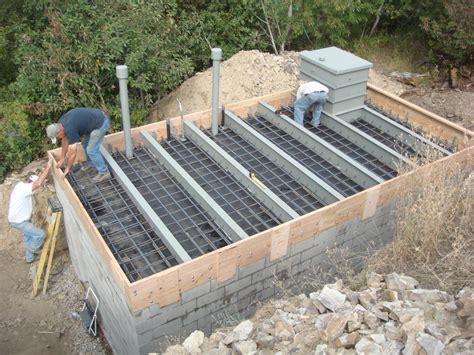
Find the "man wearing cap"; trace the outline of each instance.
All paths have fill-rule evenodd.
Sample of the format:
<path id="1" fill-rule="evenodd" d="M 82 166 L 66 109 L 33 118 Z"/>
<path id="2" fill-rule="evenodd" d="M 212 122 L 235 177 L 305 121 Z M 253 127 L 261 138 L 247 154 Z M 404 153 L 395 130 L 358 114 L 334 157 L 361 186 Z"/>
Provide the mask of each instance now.
<path id="1" fill-rule="evenodd" d="M 316 81 L 312 81 L 303 84 L 299 87 L 294 105 L 294 119 L 299 125 L 304 125 L 304 114 L 310 107 L 314 105 L 312 115 L 312 119 L 310 123 L 313 127 L 318 127 L 320 123 L 320 118 L 324 102 L 326 101 L 329 90 L 326 86 Z"/>
<path id="2" fill-rule="evenodd" d="M 58 164 L 61 168 L 65 163 L 64 177 L 68 174 L 75 161 L 77 152 L 77 145 L 73 144 L 78 142 L 82 135 L 82 146 L 86 156 L 86 163 L 81 170 L 86 171 L 95 168 L 98 174 L 92 178 L 92 181 L 97 182 L 103 181 L 111 177 L 100 150 L 105 135 L 110 125 L 108 116 L 104 112 L 99 109 L 91 108 L 75 108 L 62 115 L 58 123 L 50 124 L 46 129 L 47 135 L 55 145 L 57 137 L 61 139 L 62 154 Z"/>
<path id="3" fill-rule="evenodd" d="M 24 237 L 26 262 L 29 263 L 33 262 L 43 243 L 45 236 L 45 232 L 31 223 L 31 219 L 33 208 L 33 201 L 32 194 L 44 181 L 47 176 L 52 164 L 52 160 L 49 160 L 45 168 L 39 177 L 36 175 L 32 175 L 28 178 L 28 182 L 20 182 L 16 184 L 10 196 L 9 210 L 8 215 L 8 221 L 12 227 L 22 232 Z"/>

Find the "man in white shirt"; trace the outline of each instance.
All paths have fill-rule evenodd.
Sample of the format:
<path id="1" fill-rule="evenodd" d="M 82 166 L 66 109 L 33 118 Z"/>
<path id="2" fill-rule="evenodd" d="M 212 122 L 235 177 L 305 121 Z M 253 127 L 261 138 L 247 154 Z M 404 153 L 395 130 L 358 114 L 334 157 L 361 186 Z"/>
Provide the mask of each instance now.
<path id="1" fill-rule="evenodd" d="M 314 127 L 318 127 L 320 123 L 320 118 L 324 102 L 326 101 L 329 90 L 326 86 L 316 81 L 312 81 L 303 84 L 299 87 L 294 105 L 294 120 L 299 124 L 304 126 L 304 114 L 310 107 L 314 105 L 312 116 L 311 125 Z"/>
<path id="2" fill-rule="evenodd" d="M 16 184 L 10 196 L 10 200 L 8 218 L 10 225 L 14 228 L 22 232 L 24 237 L 26 262 L 31 264 L 35 259 L 35 254 L 38 253 L 43 243 L 45 236 L 45 232 L 31 223 L 31 219 L 33 208 L 33 200 L 32 196 L 34 191 L 42 184 L 47 176 L 53 162 L 50 160 L 40 176 L 32 175 L 29 177 L 28 182 L 20 182 Z"/>

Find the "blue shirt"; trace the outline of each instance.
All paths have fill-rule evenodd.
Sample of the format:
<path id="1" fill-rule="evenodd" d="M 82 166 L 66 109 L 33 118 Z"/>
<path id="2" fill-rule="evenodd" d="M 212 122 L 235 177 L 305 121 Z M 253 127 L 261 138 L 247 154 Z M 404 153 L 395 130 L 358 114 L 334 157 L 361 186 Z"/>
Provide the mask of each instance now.
<path id="1" fill-rule="evenodd" d="M 70 144 L 78 142 L 81 136 L 90 134 L 93 130 L 101 128 L 107 116 L 101 110 L 92 108 L 74 108 L 66 113 L 60 118 L 59 122 L 63 125 L 65 134 Z"/>

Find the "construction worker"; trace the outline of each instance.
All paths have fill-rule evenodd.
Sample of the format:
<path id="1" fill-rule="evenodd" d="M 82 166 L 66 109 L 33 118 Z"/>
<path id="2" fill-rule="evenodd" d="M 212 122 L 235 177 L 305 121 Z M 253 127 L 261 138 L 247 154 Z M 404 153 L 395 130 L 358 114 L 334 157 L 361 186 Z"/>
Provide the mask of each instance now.
<path id="1" fill-rule="evenodd" d="M 45 237 L 45 231 L 35 226 L 31 221 L 33 206 L 33 200 L 32 195 L 35 190 L 41 186 L 48 174 L 52 164 L 52 160 L 49 160 L 45 168 L 40 176 L 34 175 L 30 175 L 27 182 L 20 182 L 16 184 L 10 196 L 8 219 L 11 226 L 23 233 L 24 238 L 26 262 L 31 264 L 35 259 L 35 255 L 39 252 Z"/>
<path id="2" fill-rule="evenodd" d="M 68 174 L 75 161 L 77 153 L 77 145 L 73 144 L 79 141 L 81 136 L 83 136 L 82 145 L 86 158 L 86 163 L 81 170 L 86 171 L 95 168 L 97 174 L 92 179 L 93 182 L 101 182 L 111 177 L 100 150 L 105 135 L 110 125 L 109 118 L 102 110 L 93 108 L 74 108 L 66 113 L 60 118 L 59 122 L 49 125 L 46 129 L 47 136 L 51 139 L 52 143 L 56 145 L 56 139 L 60 137 L 62 150 L 61 157 L 58 162 L 59 167 L 66 166 L 62 178 Z"/>
<path id="3" fill-rule="evenodd" d="M 326 86 L 316 81 L 312 81 L 303 84 L 299 87 L 294 105 L 294 119 L 299 125 L 304 125 L 304 113 L 313 106 L 312 119 L 310 123 L 313 127 L 318 127 L 320 123 L 320 118 L 324 102 L 326 101 L 329 90 Z"/>

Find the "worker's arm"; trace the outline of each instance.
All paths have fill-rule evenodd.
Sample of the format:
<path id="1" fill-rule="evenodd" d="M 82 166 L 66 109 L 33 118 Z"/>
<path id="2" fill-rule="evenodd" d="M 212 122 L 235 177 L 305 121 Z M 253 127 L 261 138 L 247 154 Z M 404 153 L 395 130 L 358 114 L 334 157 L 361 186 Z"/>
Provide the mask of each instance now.
<path id="1" fill-rule="evenodd" d="M 66 159 L 69 147 L 69 141 L 66 135 L 61 139 L 61 149 L 62 147 L 61 153 L 61 157 L 59 161 L 57 163 L 58 167 L 62 168 L 62 167 L 66 161 Z"/>
<path id="2" fill-rule="evenodd" d="M 63 178 L 68 174 L 71 168 L 75 161 L 77 153 L 77 144 L 74 144 L 69 147 L 68 151 L 66 167 L 64 171 Z"/>
<path id="3" fill-rule="evenodd" d="M 39 186 L 40 187 L 46 178 L 52 165 L 52 161 L 53 160 L 49 159 L 47 164 L 43 171 L 42 172 L 39 177 L 36 181 L 32 183 L 32 191 L 36 190 Z"/>

